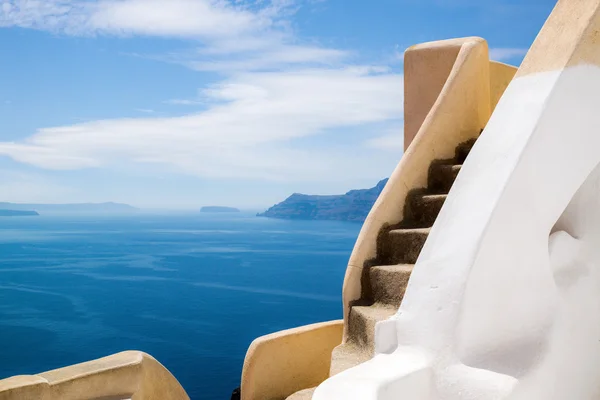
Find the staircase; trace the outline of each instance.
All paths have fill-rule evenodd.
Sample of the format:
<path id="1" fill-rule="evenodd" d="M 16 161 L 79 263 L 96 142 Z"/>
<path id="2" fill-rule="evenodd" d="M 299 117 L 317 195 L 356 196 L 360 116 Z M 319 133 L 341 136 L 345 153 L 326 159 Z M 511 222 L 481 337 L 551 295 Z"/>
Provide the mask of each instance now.
<path id="1" fill-rule="evenodd" d="M 429 167 L 427 188 L 414 190 L 409 193 L 404 208 L 404 218 L 398 225 L 384 226 L 377 239 L 377 257 L 371 261 L 363 280 L 363 291 L 361 299 L 352 305 L 348 321 L 348 341 L 333 350 L 330 371 L 331 376 L 369 360 L 374 354 L 374 338 L 375 324 L 392 316 L 398 310 L 412 270 L 429 233 L 456 178 L 476 139 L 472 139 L 457 146 L 455 150 L 455 158 L 435 161 Z M 288 397 L 287 400 L 310 400 L 315 388 L 302 390 Z"/>

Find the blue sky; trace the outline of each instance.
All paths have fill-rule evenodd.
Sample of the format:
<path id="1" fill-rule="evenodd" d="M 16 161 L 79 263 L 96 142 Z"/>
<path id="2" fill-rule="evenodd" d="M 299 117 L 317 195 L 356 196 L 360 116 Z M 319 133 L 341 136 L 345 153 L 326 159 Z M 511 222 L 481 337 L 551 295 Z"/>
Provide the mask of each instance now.
<path id="1" fill-rule="evenodd" d="M 402 155 L 402 55 L 404 48 L 420 42 L 466 36 L 481 36 L 488 40 L 492 59 L 518 65 L 556 2 L 549 0 L 99 0 L 0 0 L 0 169 L 0 201 L 29 202 L 86 202 L 119 201 L 145 208 L 195 209 L 204 205 L 224 205 L 263 209 L 295 192 L 329 194 L 374 186 L 377 181 L 388 176 Z"/>

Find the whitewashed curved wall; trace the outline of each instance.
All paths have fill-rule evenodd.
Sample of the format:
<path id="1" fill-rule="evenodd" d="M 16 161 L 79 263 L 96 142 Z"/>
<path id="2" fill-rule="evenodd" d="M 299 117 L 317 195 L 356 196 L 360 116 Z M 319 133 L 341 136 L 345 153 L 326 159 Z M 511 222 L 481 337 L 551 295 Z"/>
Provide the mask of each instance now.
<path id="1" fill-rule="evenodd" d="M 596 37 L 600 25 L 599 0 L 561 0 L 536 40 L 515 79 L 511 82 L 457 179 L 423 249 L 396 317 L 377 326 L 377 350 L 383 352 L 368 362 L 328 379 L 316 391 L 313 400 L 360 399 L 446 400 L 497 399 L 592 400 L 600 396 L 600 201 L 600 170 L 600 50 Z"/>

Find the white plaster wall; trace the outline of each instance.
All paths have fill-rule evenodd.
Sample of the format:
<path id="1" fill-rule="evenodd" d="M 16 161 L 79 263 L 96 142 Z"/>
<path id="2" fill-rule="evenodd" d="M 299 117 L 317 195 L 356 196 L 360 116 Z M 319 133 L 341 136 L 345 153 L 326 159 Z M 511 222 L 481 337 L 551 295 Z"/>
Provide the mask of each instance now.
<path id="1" fill-rule="evenodd" d="M 424 247 L 397 315 L 377 329 L 377 348 L 392 354 L 378 355 L 372 360 L 329 379 L 316 390 L 313 400 L 360 399 L 446 400 L 497 399 L 591 400 L 599 397 L 600 369 L 600 218 L 600 172 L 594 171 L 600 158 L 600 67 L 583 65 L 563 70 L 519 77 L 510 84 L 458 177 Z"/>
<path id="2" fill-rule="evenodd" d="M 596 399 L 600 397 L 600 249 L 600 166 L 597 166 L 578 191 L 553 229 L 548 242 L 550 268 L 557 290 L 557 302 L 553 323 L 540 342 L 538 354 L 533 359 L 535 363 L 529 369 L 532 373 L 524 374 L 511 399 L 522 400 L 533 398 L 546 399 Z"/>

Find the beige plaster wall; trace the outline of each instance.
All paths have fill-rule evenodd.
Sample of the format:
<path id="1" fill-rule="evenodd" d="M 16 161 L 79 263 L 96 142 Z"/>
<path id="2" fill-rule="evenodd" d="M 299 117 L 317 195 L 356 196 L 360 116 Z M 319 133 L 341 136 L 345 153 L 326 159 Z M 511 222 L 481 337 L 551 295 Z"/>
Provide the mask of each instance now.
<path id="1" fill-rule="evenodd" d="M 361 297 L 361 281 L 365 262 L 376 257 L 376 241 L 379 232 L 384 225 L 398 223 L 402 218 L 405 199 L 409 190 L 426 186 L 428 168 L 432 160 L 453 157 L 456 145 L 478 135 L 485 126 L 491 113 L 490 68 L 487 42 L 480 38 L 472 37 L 427 43 L 411 47 L 405 53 L 405 143 L 411 143 L 368 216 L 362 228 L 349 261 L 343 286 L 344 321 L 348 319 L 350 304 Z M 442 66 L 431 83 L 418 81 L 428 81 L 436 63 Z M 447 76 L 441 89 L 439 82 Z M 344 342 L 347 336 L 345 323 Z M 416 128 L 414 139 L 410 140 Z M 446 72 L 451 63 L 451 71 Z M 429 106 L 434 96 L 436 100 Z M 427 75 L 421 71 L 430 71 Z"/>
<path id="2" fill-rule="evenodd" d="M 518 68 L 514 66 L 494 61 L 490 61 L 490 85 L 491 107 L 491 112 L 493 112 L 507 87 L 514 77 L 517 72 Z"/>
<path id="3" fill-rule="evenodd" d="M 242 400 L 280 400 L 300 390 L 317 386 L 328 378 L 332 351 L 342 340 L 343 320 L 333 321 L 309 325 L 279 332 L 260 337 L 253 341 L 247 352 L 243 368 L 241 386 Z"/>
<path id="4" fill-rule="evenodd" d="M 154 358 L 144 353 L 135 351 L 127 351 L 96 360 L 42 373 L 34 376 L 17 376 L 6 379 L 0 381 L 0 400 L 75 400 L 112 399 L 153 400 L 188 400 L 189 398 L 177 380 Z"/>
<path id="5" fill-rule="evenodd" d="M 600 65 L 600 53 L 597 49 L 600 41 L 600 0 L 559 0 L 550 16 L 540 31 L 529 52 L 519 69 L 517 76 L 522 76 L 538 72 L 561 70 L 566 67 L 584 64 Z"/>
<path id="6" fill-rule="evenodd" d="M 463 42 L 459 40 L 445 41 L 441 47 L 438 42 L 427 43 L 411 46 L 404 54 L 404 114 L 411 117 L 404 120 L 404 149 L 406 150 L 417 134 L 423 122 L 439 96 L 454 66 L 457 57 Z"/>

